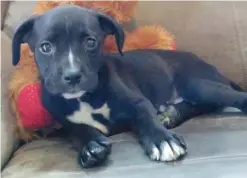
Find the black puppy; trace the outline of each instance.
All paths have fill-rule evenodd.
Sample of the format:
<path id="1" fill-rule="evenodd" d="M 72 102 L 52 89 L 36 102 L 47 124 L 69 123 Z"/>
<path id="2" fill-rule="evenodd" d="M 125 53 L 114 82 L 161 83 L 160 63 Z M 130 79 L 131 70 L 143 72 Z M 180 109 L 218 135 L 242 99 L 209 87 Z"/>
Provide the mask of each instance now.
<path id="1" fill-rule="evenodd" d="M 20 57 L 20 43 L 28 43 L 35 55 L 35 60 L 39 69 L 42 86 L 42 99 L 45 107 L 68 131 L 78 138 L 81 144 L 79 160 L 82 167 L 92 167 L 104 163 L 111 150 L 111 144 L 107 137 L 120 129 L 131 129 L 137 136 L 145 151 L 152 160 L 161 161 L 174 161 L 186 154 L 186 146 L 182 138 L 167 129 L 177 126 L 186 120 L 199 114 L 211 112 L 217 109 L 227 106 L 235 107 L 247 113 L 247 95 L 235 84 L 224 77 L 212 66 L 199 59 L 196 55 L 185 52 L 157 50 L 139 50 L 127 52 L 123 55 L 121 51 L 124 43 L 124 32 L 120 25 L 109 17 L 96 11 L 69 5 L 56 8 L 41 15 L 35 16 L 24 22 L 17 30 L 13 39 L 13 65 L 18 64 Z M 109 34 L 115 35 L 116 41 L 120 54 L 102 54 L 104 39 Z M 158 118 L 165 113 L 167 120 Z"/>

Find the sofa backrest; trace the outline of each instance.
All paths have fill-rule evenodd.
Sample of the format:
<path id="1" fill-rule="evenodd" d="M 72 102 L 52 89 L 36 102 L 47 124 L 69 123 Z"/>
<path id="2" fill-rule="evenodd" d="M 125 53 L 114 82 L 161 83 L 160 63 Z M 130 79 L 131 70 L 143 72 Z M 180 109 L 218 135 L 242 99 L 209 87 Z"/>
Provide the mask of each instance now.
<path id="1" fill-rule="evenodd" d="M 136 16 L 137 25 L 147 25 L 156 24 L 164 26 L 168 31 L 172 33 L 175 37 L 176 44 L 178 49 L 191 51 L 200 56 L 208 62 L 214 65 L 223 73 L 228 77 L 247 89 L 247 9 L 247 2 L 210 2 L 206 1 L 190 2 L 172 2 L 158 1 L 154 2 L 148 1 L 141 1 L 139 4 Z"/>

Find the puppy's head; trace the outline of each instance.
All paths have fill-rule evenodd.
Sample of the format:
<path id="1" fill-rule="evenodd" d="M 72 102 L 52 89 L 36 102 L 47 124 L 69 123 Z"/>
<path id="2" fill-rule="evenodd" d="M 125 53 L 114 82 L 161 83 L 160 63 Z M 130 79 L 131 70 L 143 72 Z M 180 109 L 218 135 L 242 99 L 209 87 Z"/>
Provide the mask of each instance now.
<path id="1" fill-rule="evenodd" d="M 97 87 L 98 81 L 98 72 L 103 62 L 103 61 L 100 57 L 102 53 L 104 40 L 106 36 L 111 34 L 115 35 L 117 46 L 121 54 L 124 41 L 124 32 L 121 26 L 108 16 L 93 10 L 86 9 L 78 6 L 68 5 L 64 5 L 53 9 L 41 15 L 37 15 L 32 17 L 19 26 L 13 37 L 12 49 L 13 51 L 13 64 L 17 65 L 20 59 L 20 49 L 21 43 L 28 43 L 35 56 L 35 60 L 39 70 L 42 82 L 46 89 L 51 93 L 55 95 L 61 95 L 67 98 L 73 98 L 80 97 L 83 93 L 92 91 Z"/>

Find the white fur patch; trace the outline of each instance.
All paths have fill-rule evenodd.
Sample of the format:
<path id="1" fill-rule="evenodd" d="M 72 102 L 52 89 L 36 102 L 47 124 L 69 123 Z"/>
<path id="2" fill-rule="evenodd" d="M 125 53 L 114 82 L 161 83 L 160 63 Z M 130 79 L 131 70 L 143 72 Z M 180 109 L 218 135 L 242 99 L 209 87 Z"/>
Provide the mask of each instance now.
<path id="1" fill-rule="evenodd" d="M 85 94 L 85 91 L 79 91 L 81 92 L 73 93 L 63 93 L 62 96 L 66 99 L 72 99 L 79 98 L 84 95 L 82 94 Z"/>
<path id="2" fill-rule="evenodd" d="M 174 142 L 171 142 L 170 145 L 166 142 L 163 142 L 161 145 L 161 156 L 160 160 L 163 161 L 171 161 L 176 160 L 179 156 L 184 154 L 185 152 L 185 150 Z"/>
<path id="3" fill-rule="evenodd" d="M 158 149 L 157 147 L 156 149 L 155 145 L 152 149 L 152 154 L 151 152 L 150 159 L 153 160 L 158 161 L 160 158 L 160 153 Z"/>
<path id="4" fill-rule="evenodd" d="M 162 104 L 159 108 L 159 112 L 165 112 L 166 111 L 166 107 L 163 105 Z"/>
<path id="5" fill-rule="evenodd" d="M 93 127 L 96 128 L 106 134 L 108 133 L 108 131 L 107 127 L 98 121 L 93 118 L 92 114 L 101 114 L 103 115 L 105 119 L 109 119 L 110 114 L 110 110 L 107 104 L 105 103 L 102 107 L 97 109 L 93 109 L 88 103 L 82 102 L 80 100 L 80 107 L 78 111 L 76 111 L 71 115 L 67 117 L 68 120 L 76 124 L 85 124 Z"/>
<path id="6" fill-rule="evenodd" d="M 74 65 L 74 56 L 72 51 L 71 48 L 70 48 L 68 56 L 70 66 L 73 67 L 74 67 L 75 63 Z"/>
<path id="7" fill-rule="evenodd" d="M 222 112 L 240 112 L 242 111 L 237 108 L 231 107 L 226 107 L 224 108 L 223 108 Z"/>
<path id="8" fill-rule="evenodd" d="M 110 110 L 107 104 L 105 103 L 102 107 L 94 110 L 93 113 L 94 114 L 101 114 L 105 117 L 103 118 L 109 119 L 110 115 Z"/>
<path id="9" fill-rule="evenodd" d="M 184 101 L 182 97 L 178 97 L 180 98 L 176 98 L 173 102 L 173 104 L 177 104 L 183 102 Z"/>
<path id="10" fill-rule="evenodd" d="M 169 161 L 173 161 L 177 159 L 179 157 L 185 154 L 185 150 L 180 146 L 174 142 L 172 141 L 169 145 L 167 141 L 166 143 L 165 141 L 160 144 L 160 149 L 158 149 L 155 145 L 152 149 L 152 153 L 150 154 L 150 158 L 151 160 L 160 161 L 164 161 L 168 162 Z"/>
<path id="11" fill-rule="evenodd" d="M 165 142 L 161 144 L 161 161 L 171 161 L 176 158 L 176 156 L 173 152 L 173 151 L 167 142 Z"/>

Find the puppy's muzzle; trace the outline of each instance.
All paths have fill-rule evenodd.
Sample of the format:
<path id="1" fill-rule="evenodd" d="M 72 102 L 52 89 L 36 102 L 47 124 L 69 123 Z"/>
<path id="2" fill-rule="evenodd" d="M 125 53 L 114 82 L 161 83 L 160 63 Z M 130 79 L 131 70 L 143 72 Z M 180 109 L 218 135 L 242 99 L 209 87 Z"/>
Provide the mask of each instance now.
<path id="1" fill-rule="evenodd" d="M 80 83 L 83 77 L 83 76 L 80 70 L 78 69 L 80 68 L 69 68 L 65 70 L 63 75 L 63 79 L 66 84 L 71 85 L 75 85 Z"/>

